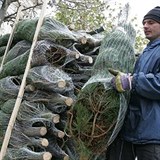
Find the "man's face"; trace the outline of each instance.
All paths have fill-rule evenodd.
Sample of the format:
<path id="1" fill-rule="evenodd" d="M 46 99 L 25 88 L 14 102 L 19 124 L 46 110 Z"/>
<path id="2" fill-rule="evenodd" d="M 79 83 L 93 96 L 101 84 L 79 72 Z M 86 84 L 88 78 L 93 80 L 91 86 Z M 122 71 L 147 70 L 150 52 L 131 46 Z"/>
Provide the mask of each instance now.
<path id="1" fill-rule="evenodd" d="M 143 21 L 143 25 L 144 33 L 147 39 L 149 39 L 151 41 L 156 40 L 154 39 L 160 38 L 160 23 L 157 22 L 151 19 L 147 19 Z"/>

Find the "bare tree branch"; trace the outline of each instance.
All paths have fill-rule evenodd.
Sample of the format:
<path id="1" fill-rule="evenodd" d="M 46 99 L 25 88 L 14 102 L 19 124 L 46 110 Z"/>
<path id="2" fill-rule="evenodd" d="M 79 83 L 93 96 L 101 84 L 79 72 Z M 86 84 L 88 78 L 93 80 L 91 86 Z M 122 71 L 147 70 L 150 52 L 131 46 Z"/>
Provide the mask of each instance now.
<path id="1" fill-rule="evenodd" d="M 0 27 L 3 21 L 8 8 L 11 3 L 17 1 L 15 0 L 4 0 L 2 6 L 0 10 Z"/>
<path id="2" fill-rule="evenodd" d="M 38 6 L 42 6 L 42 3 L 37 3 L 37 4 L 23 9 L 22 11 L 26 11 L 32 9 L 32 10 L 36 8 Z M 4 17 L 4 21 L 8 21 L 8 19 L 12 18 L 10 17 L 14 18 L 12 17 L 16 18 L 15 17 L 17 13 L 17 12 L 14 13 Z"/>

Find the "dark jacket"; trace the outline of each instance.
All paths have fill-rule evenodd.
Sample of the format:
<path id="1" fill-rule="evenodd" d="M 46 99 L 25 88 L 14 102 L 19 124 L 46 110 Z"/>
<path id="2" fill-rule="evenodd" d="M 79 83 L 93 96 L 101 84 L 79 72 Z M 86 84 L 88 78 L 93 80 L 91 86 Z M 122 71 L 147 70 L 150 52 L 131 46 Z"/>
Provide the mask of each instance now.
<path id="1" fill-rule="evenodd" d="M 151 43 L 151 41 L 144 50 L 143 54 L 140 56 L 135 65 L 133 77 L 132 86 L 131 97 L 128 110 L 122 131 L 123 136 L 125 140 L 132 142 L 136 144 L 147 143 L 159 143 L 160 145 L 160 39 L 156 40 Z"/>

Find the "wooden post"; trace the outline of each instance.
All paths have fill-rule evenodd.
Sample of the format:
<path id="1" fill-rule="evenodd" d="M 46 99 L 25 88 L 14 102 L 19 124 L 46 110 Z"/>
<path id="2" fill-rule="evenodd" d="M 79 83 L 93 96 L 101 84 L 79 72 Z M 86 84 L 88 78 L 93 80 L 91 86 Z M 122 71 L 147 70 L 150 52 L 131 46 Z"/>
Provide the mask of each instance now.
<path id="1" fill-rule="evenodd" d="M 30 52 L 27 63 L 23 77 L 19 92 L 17 97 L 13 111 L 11 115 L 11 117 L 5 134 L 1 150 L 0 155 L 0 160 L 3 160 L 4 156 L 5 156 L 9 141 L 11 136 L 12 130 L 14 126 L 15 121 L 20 107 L 21 102 L 23 97 L 26 84 L 26 79 L 31 66 L 31 62 L 34 48 L 36 44 L 37 40 L 41 25 L 42 25 L 44 17 L 44 14 L 47 7 L 47 2 L 48 4 L 49 0 L 44 0 L 44 1 L 41 12 L 36 29 L 33 39 L 32 45 L 30 51 Z"/>
<path id="2" fill-rule="evenodd" d="M 5 53 L 4 53 L 0 68 L 0 73 L 2 71 L 5 58 L 8 52 L 8 51 L 10 48 L 13 38 L 14 33 L 16 26 L 19 21 L 20 15 L 21 15 L 22 7 L 21 5 L 18 10 L 15 22 L 10 35 L 9 38 L 5 51 Z"/>

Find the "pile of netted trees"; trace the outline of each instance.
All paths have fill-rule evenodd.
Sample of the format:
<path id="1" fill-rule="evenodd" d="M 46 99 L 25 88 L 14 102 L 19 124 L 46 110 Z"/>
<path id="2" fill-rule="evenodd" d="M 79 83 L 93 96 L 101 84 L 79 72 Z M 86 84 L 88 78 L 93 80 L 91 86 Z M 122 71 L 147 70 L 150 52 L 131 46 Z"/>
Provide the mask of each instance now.
<path id="1" fill-rule="evenodd" d="M 124 117 L 127 107 L 128 93 L 117 93 L 110 84 L 112 76 L 108 71 L 108 67 L 120 70 L 124 72 L 132 72 L 133 66 L 135 60 L 134 55 L 134 49 L 135 31 L 131 24 L 127 22 L 128 12 L 128 7 L 127 5 L 119 17 L 119 22 L 113 31 L 104 36 L 102 28 L 92 32 L 78 31 L 71 30 L 63 24 L 53 19 L 46 17 L 40 30 L 32 58 L 31 67 L 27 76 L 25 90 L 21 105 L 13 129 L 7 150 L 4 160 L 20 160 L 24 159 L 31 160 L 47 160 L 51 159 L 56 160 L 101 160 L 105 159 L 105 153 L 108 147 L 117 135 L 123 123 Z M 10 49 L 5 58 L 3 69 L 0 74 L 0 145 L 2 145 L 4 135 L 19 91 L 30 50 L 38 19 L 27 20 L 23 20 L 18 23 L 13 37 L 13 41 Z M 4 52 L 9 38 L 9 34 L 0 37 L 0 61 L 2 61 Z"/>
<path id="2" fill-rule="evenodd" d="M 78 31 L 70 31 L 67 26 L 53 19 L 46 17 L 43 22 L 33 54 L 31 63 L 31 67 L 27 76 L 24 94 L 16 120 L 13 129 L 5 157 L 3 158 L 6 160 L 20 160 L 24 159 L 33 160 L 47 160 L 51 159 L 64 160 L 70 159 L 74 160 L 79 159 L 79 154 L 76 149 L 75 143 L 68 130 L 68 121 L 69 113 L 76 100 L 77 96 L 85 82 L 88 80 L 91 75 L 92 66 L 99 52 L 99 47 L 104 36 L 97 33 L 103 31 L 102 27 L 101 29 L 92 32 Z M 30 20 L 26 19 L 19 22 L 16 27 L 11 47 L 4 60 L 3 68 L 0 74 L 0 146 L 2 145 L 7 126 L 14 107 L 23 77 L 30 50 L 38 19 L 34 19 Z M 0 38 L 0 61 L 2 61 L 9 37 L 9 33 Z"/>

